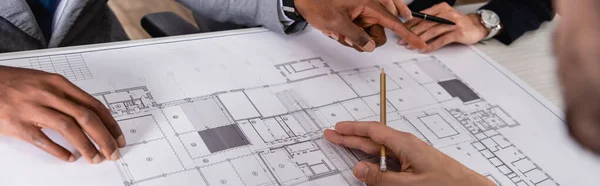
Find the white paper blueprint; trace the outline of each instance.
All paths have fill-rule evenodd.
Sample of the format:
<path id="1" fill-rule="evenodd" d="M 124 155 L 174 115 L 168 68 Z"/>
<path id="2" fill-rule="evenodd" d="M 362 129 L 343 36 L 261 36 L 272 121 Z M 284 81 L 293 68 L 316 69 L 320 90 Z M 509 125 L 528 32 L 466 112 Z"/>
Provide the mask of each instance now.
<path id="1" fill-rule="evenodd" d="M 75 163 L 64 163 L 25 143 L 5 137 L 0 137 L 0 185 L 107 185 L 111 186 L 190 185 L 234 186 L 307 185 L 360 185 L 352 176 L 352 162 L 368 158 L 364 154 L 332 146 L 321 139 L 322 130 L 344 120 L 379 120 L 379 72 L 383 67 L 388 75 L 388 125 L 399 130 L 410 132 L 478 172 L 504 186 L 519 185 L 538 186 L 561 185 L 573 186 L 596 185 L 600 182 L 600 162 L 569 139 L 561 112 L 538 94 L 476 49 L 464 46 L 447 47 L 431 55 L 423 55 L 396 45 L 396 39 L 390 37 L 388 44 L 371 53 L 359 53 L 344 47 L 314 29 L 295 36 L 284 36 L 261 29 L 251 29 L 200 36 L 187 36 L 155 41 L 140 41 L 123 44 L 0 55 L 0 65 L 30 68 L 61 74 L 100 100 L 110 109 L 122 128 L 128 143 L 121 151 L 123 157 L 120 161 L 91 165 L 82 159 Z M 60 144 L 66 144 L 64 140 L 48 130 Z"/>

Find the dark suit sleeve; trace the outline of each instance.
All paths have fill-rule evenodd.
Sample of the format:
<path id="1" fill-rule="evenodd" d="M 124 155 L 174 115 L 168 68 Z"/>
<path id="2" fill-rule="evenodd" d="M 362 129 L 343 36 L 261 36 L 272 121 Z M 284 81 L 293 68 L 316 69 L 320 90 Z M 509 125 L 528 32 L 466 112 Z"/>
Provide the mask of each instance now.
<path id="1" fill-rule="evenodd" d="M 409 5 L 409 7 L 411 10 L 412 11 L 421 11 L 429 8 L 435 5 L 440 3 L 445 2 L 452 6 L 457 1 L 455 0 L 414 0 L 414 2 Z"/>
<path id="2" fill-rule="evenodd" d="M 490 10 L 499 15 L 502 25 L 503 23 L 504 28 L 501 33 L 495 36 L 494 38 L 507 45 L 511 44 L 514 41 L 528 31 L 538 29 L 543 22 L 552 20 L 555 14 L 552 8 L 552 0 L 491 0 L 489 4 L 485 5 L 482 9 Z"/>

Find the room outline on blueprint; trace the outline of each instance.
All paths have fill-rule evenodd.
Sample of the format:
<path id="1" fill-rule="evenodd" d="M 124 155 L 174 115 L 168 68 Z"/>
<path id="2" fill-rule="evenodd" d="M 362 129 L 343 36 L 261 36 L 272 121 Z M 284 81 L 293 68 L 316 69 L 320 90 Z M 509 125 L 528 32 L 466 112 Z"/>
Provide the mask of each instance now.
<path id="1" fill-rule="evenodd" d="M 141 77 L 136 85 L 89 92 L 108 108 L 121 127 L 129 144 L 120 150 L 124 157 L 113 163 L 125 186 L 167 185 L 185 182 L 209 186 L 231 185 L 262 186 L 291 185 L 363 185 L 352 176 L 352 167 L 359 161 L 372 161 L 373 157 L 361 152 L 333 145 L 322 138 L 323 129 L 332 128 L 338 121 L 379 121 L 379 73 L 383 67 L 387 75 L 387 124 L 394 129 L 410 133 L 452 157 L 464 163 L 471 168 L 502 186 L 551 186 L 561 185 L 516 145 L 498 130 L 521 127 L 522 123 L 513 118 L 502 106 L 488 101 L 435 56 L 431 55 L 373 65 L 367 64 L 350 69 L 338 70 L 323 56 L 302 57 L 291 61 L 274 62 L 269 68 L 283 80 L 276 83 L 216 91 L 197 96 L 185 95 L 183 99 L 161 100 L 156 99 L 157 92 L 181 90 L 163 90 L 141 83 L 147 80 Z M 97 77 L 82 54 L 57 54 L 48 56 L 27 58 L 28 63 L 21 63 L 13 66 L 43 70 L 64 75 L 73 82 L 90 81 Z M 173 77 L 178 75 L 169 71 L 168 76 Z M 215 70 L 224 66 L 214 65 Z"/>

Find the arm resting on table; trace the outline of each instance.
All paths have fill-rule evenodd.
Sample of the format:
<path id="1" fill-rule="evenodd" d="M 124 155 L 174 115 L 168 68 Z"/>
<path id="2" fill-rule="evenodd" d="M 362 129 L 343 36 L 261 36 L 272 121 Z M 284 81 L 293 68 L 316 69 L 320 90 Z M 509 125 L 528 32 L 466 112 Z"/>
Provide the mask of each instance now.
<path id="1" fill-rule="evenodd" d="M 494 37 L 494 38 L 507 45 L 511 44 L 514 41 L 528 31 L 535 30 L 539 28 L 543 22 L 549 21 L 553 19 L 555 14 L 552 8 L 552 0 L 491 0 L 489 4 L 485 5 L 482 9 L 486 9 L 495 12 L 499 16 L 504 28 L 502 30 L 499 34 Z"/>

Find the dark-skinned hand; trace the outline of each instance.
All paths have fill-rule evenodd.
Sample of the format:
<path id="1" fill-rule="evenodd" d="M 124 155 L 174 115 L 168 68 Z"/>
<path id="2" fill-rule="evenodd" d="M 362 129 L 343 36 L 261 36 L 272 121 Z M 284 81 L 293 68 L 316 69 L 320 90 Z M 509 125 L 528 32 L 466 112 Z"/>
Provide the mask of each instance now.
<path id="1" fill-rule="evenodd" d="M 67 79 L 60 75 L 33 70 L 0 66 L 0 135 L 4 135 L 25 141 L 64 161 L 71 162 L 76 161 L 78 155 L 53 142 L 41 129 L 46 128 L 54 130 L 61 134 L 77 151 L 91 163 L 96 164 L 101 162 L 105 159 L 116 160 L 120 158 L 119 147 L 125 147 L 125 140 L 123 134 L 117 123 L 112 117 L 108 109 L 100 102 L 68 81 Z M 95 147 L 92 141 L 99 146 L 99 150 Z"/>
<path id="2" fill-rule="evenodd" d="M 296 8 L 298 11 L 311 25 L 320 30 L 325 34 L 335 39 L 348 46 L 351 46 L 360 51 L 364 51 L 371 52 L 378 46 L 382 45 L 387 40 L 382 28 L 389 28 L 405 41 L 418 48 L 423 48 L 427 45 L 422 41 L 417 36 L 404 26 L 400 20 L 378 1 L 374 0 L 294 0 Z"/>

